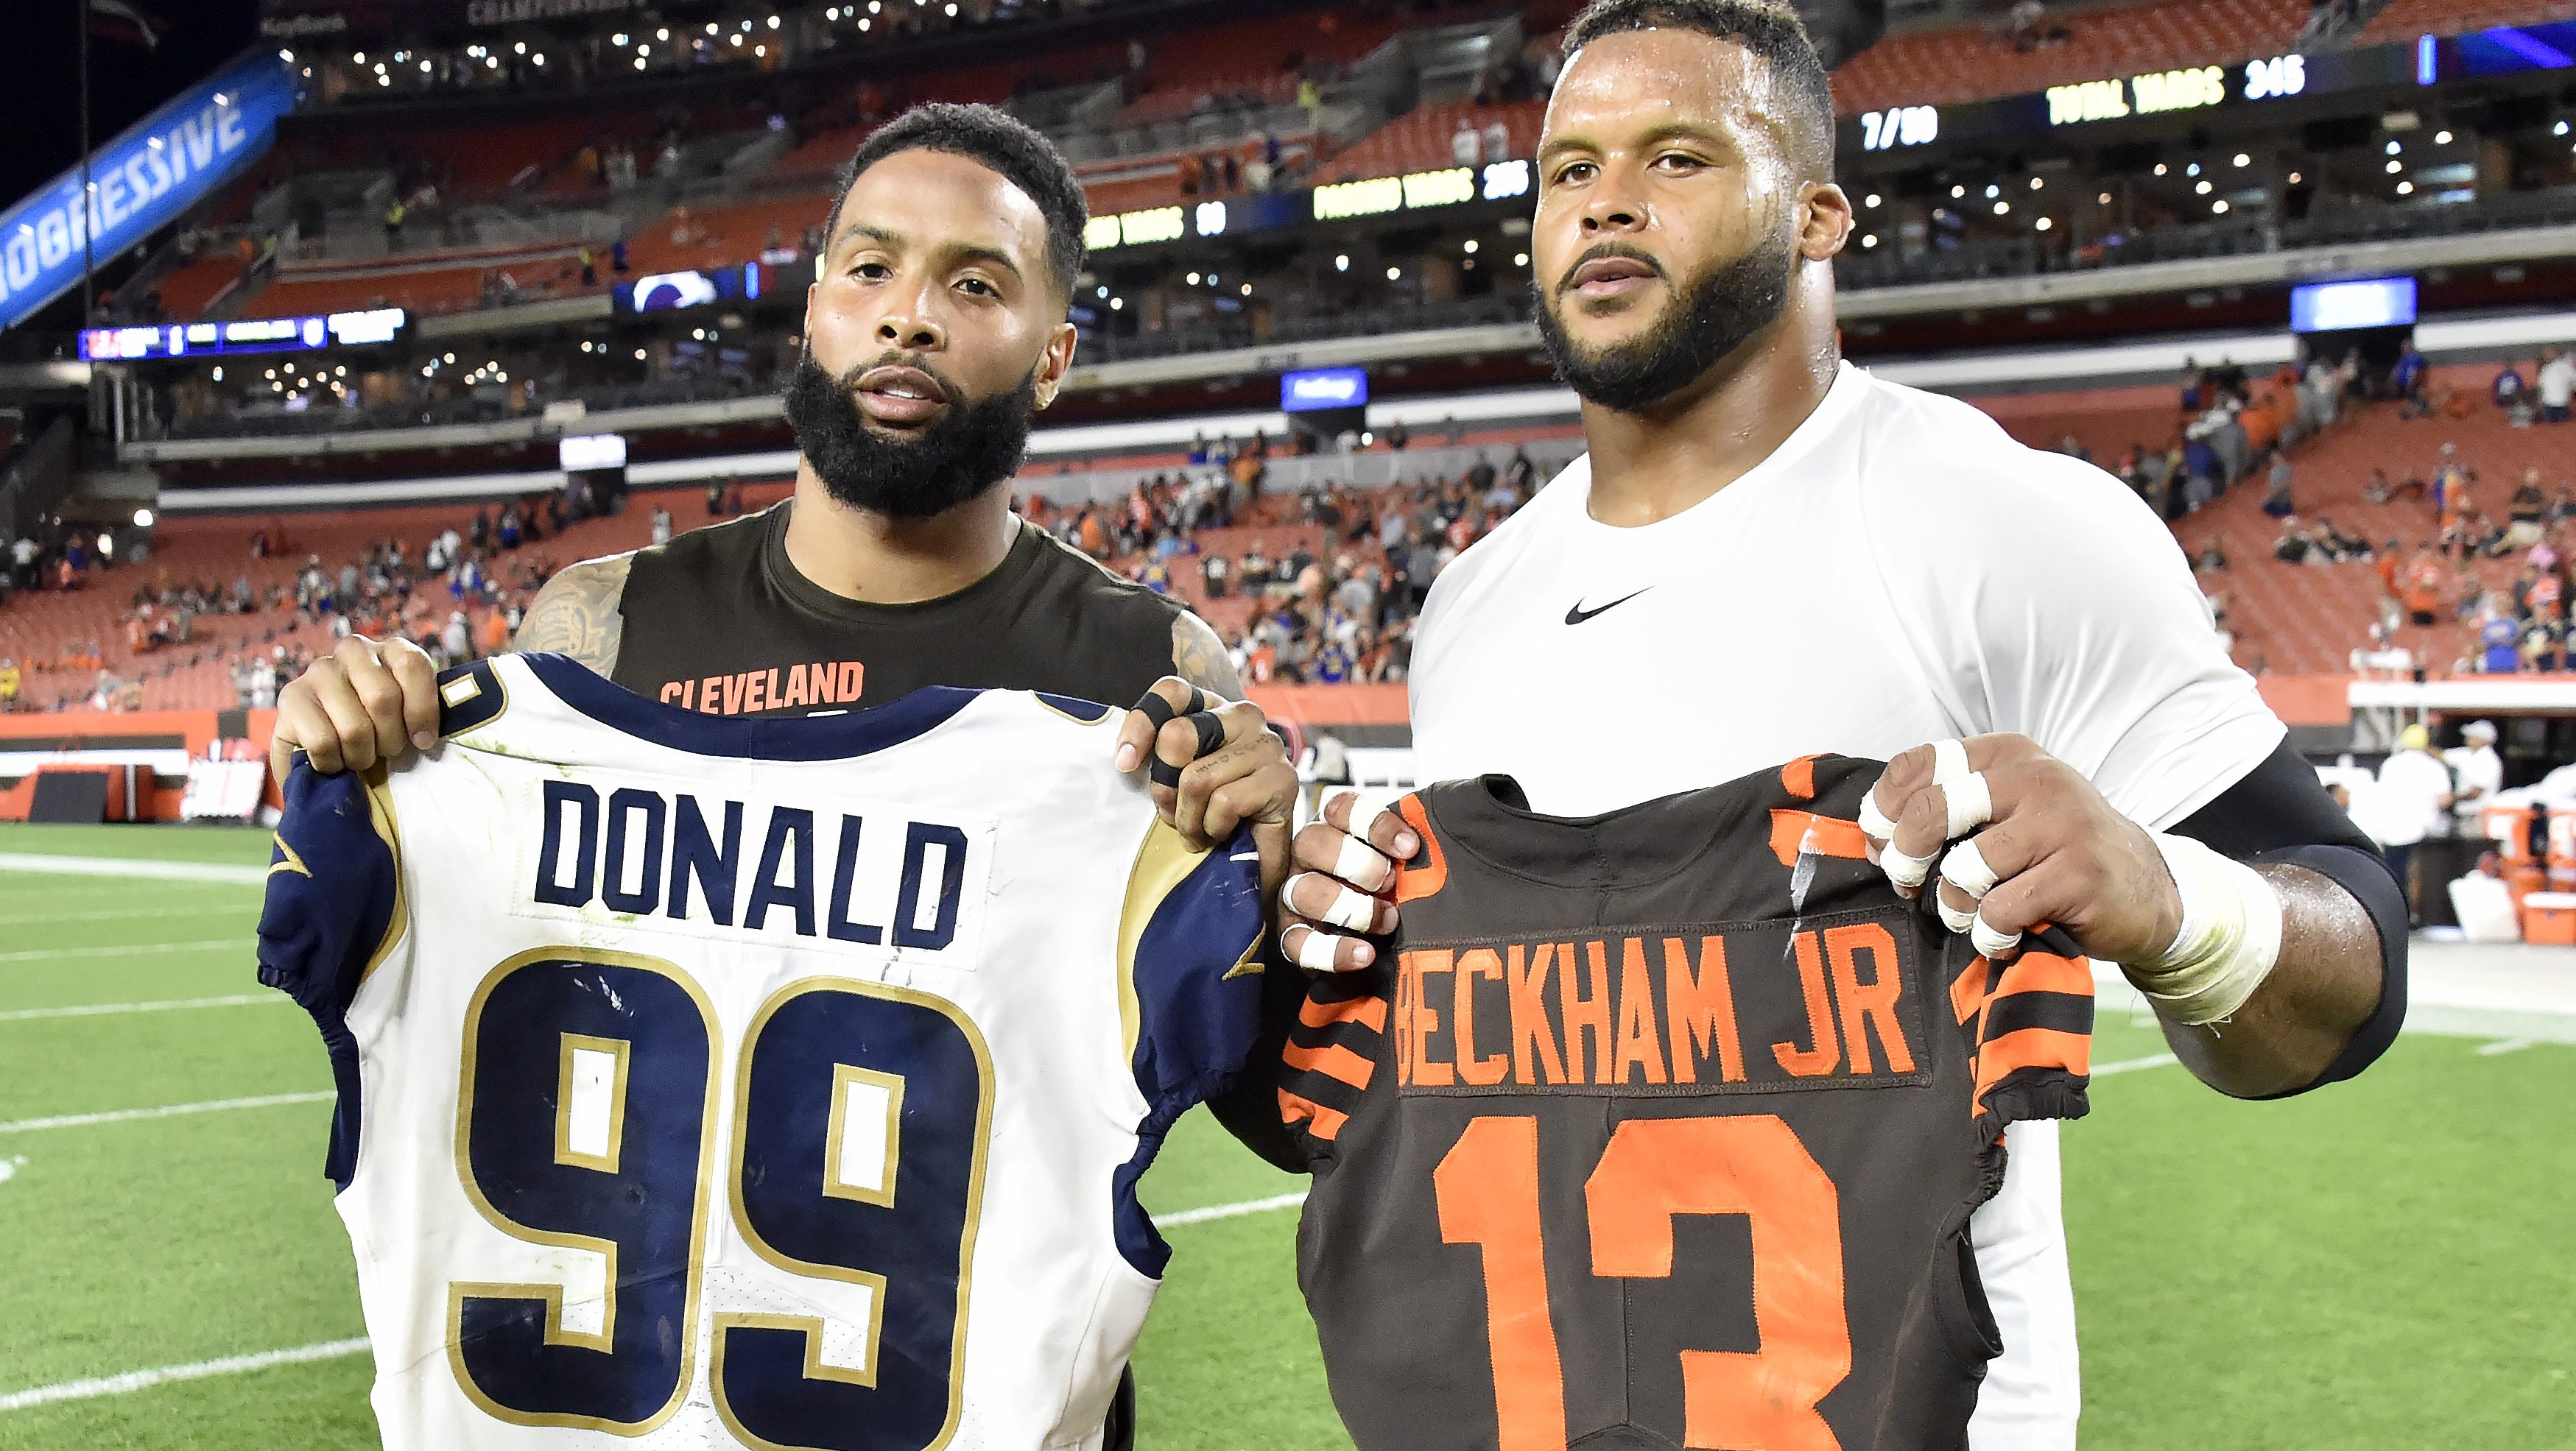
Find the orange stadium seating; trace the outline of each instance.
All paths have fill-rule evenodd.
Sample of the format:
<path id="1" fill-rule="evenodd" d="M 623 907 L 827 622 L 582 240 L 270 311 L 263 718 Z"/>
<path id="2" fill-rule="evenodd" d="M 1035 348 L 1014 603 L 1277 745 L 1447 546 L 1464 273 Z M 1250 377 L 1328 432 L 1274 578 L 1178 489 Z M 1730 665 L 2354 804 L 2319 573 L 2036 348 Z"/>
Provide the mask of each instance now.
<path id="1" fill-rule="evenodd" d="M 164 315 L 177 318 L 190 318 L 202 315 L 208 305 L 240 276 L 243 269 L 238 259 L 228 254 L 201 256 L 186 262 L 161 279 L 153 288 L 160 293 Z"/>
<path id="2" fill-rule="evenodd" d="M 2294 496 L 2303 523 L 2323 518 L 2378 548 L 2394 537 L 2407 555 L 2440 533 L 2430 502 L 2411 496 L 2375 505 L 2362 496 L 2374 467 L 2398 479 L 2432 474 L 2444 442 L 2457 443 L 2459 460 L 2478 474 L 2473 489 L 2482 510 L 2502 520 L 2506 498 L 2529 467 L 2539 467 L 2545 492 L 2576 481 L 2576 457 L 2562 428 L 2514 428 L 2483 397 L 2492 365 L 2434 369 L 2434 391 L 2458 387 L 2470 400 L 2463 415 L 2404 419 L 2392 404 L 2372 404 L 2293 450 Z M 2178 540 L 2190 551 L 2213 539 L 2230 559 L 2227 571 L 2202 580 L 2206 590 L 2230 590 L 2238 662 L 2270 673 L 2348 674 L 2350 651 L 2366 645 L 2382 591 L 2376 562 L 2286 564 L 2272 554 L 2280 523 L 2261 512 L 2262 479 L 2250 475 L 2209 506 L 2173 525 Z M 2035 447 L 2052 448 L 2071 433 L 2101 463 L 2115 466 L 2133 443 L 2159 449 L 2179 437 L 2181 420 L 2170 389 L 2124 389 L 2043 399 L 1981 400 L 2017 438 Z M 2438 677 L 2468 650 L 2470 630 L 2446 616 L 2465 593 L 2508 586 L 2522 568 L 2518 556 L 2453 566 L 2443 622 L 2429 629 L 2406 626 L 2397 639 Z"/>
<path id="3" fill-rule="evenodd" d="M 1832 81 L 1838 112 L 1847 115 L 1901 105 L 1953 104 L 2038 91 L 2052 85 L 2191 65 L 2226 64 L 2288 51 L 2310 13 L 2306 0 L 2172 0 L 2064 16 L 2067 39 L 2024 52 L 1978 26 L 1888 37 L 1839 67 Z"/>
<path id="4" fill-rule="evenodd" d="M 248 317 L 293 316 L 378 306 L 402 306 L 422 315 L 467 310 L 483 305 L 483 278 L 494 271 L 506 271 L 527 298 L 580 292 L 573 242 L 549 247 L 483 254 L 437 253 L 376 263 L 281 269 L 278 279 L 249 299 L 238 311 Z M 323 275 L 299 277 L 299 270 Z"/>
<path id="5" fill-rule="evenodd" d="M 1329 162 L 1318 175 L 1318 181 L 1340 181 L 1445 168 L 1455 165 L 1451 146 L 1462 121 L 1479 131 L 1499 116 L 1510 132 L 1512 156 L 1527 157 L 1534 154 L 1545 102 L 1533 100 L 1497 106 L 1479 106 L 1467 101 L 1448 102 L 1417 108 L 1363 139 Z"/>
<path id="6" fill-rule="evenodd" d="M 2576 19 L 2576 4 L 2568 0 L 2393 0 L 2368 23 L 2353 43 L 2357 45 L 2400 44 L 2425 34 L 2449 36 L 2499 26 Z"/>

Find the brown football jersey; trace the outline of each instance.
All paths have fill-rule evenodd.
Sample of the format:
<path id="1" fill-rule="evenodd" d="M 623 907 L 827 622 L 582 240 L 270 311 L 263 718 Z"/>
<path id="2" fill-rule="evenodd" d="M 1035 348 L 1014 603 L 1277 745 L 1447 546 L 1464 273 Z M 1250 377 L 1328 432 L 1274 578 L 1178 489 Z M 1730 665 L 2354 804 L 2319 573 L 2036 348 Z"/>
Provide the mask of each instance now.
<path id="1" fill-rule="evenodd" d="M 1532 815 L 1506 777 L 1434 786 L 1398 803 L 1426 846 L 1400 873 L 1401 932 L 1371 972 L 1315 977 L 1283 1054 L 1277 1101 L 1315 1178 L 1298 1237 L 1301 1282 L 1317 1324 L 1334 1400 L 1361 1451 L 1567 1451 L 1567 1447 L 1804 1451 L 1958 1451 L 1997 1332 L 1976 1278 L 1968 1218 L 2000 1181 L 2004 1126 L 2019 1119 L 2083 1114 L 2092 1008 L 2090 967 L 2061 935 L 2044 931 L 2008 964 L 1984 960 L 1869 864 L 1854 816 L 1881 763 L 1815 756 L 1765 774 L 1582 821 Z"/>

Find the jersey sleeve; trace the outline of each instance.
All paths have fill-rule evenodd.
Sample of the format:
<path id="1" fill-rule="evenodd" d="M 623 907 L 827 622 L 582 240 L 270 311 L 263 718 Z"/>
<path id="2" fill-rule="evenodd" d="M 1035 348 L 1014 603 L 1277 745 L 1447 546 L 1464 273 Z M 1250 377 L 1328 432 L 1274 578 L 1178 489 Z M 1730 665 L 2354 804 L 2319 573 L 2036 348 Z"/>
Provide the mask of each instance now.
<path id="1" fill-rule="evenodd" d="M 1112 1175 L 1112 1210 L 1117 1246 L 1136 1270 L 1159 1278 L 1170 1251 L 1136 1197 L 1136 1186 L 1171 1126 L 1188 1108 L 1227 1090 L 1251 1059 L 1261 1031 L 1264 973 L 1260 949 L 1264 928 L 1258 855 L 1247 829 L 1213 852 L 1192 853 L 1173 829 L 1158 820 L 1151 828 L 1129 880 L 1118 945 L 1123 1009 L 1131 1036 L 1130 1064 L 1147 1107 L 1135 1156 Z"/>
<path id="2" fill-rule="evenodd" d="M 324 776 L 299 759 L 284 785 L 285 807 L 274 839 L 258 933 L 258 981 L 286 993 L 314 1017 L 328 1052 L 338 1092 L 325 1174 L 344 1189 L 355 1166 L 359 1104 L 358 1053 L 345 1016 L 362 979 L 402 936 L 404 914 L 398 852 L 390 817 L 379 800 L 382 784 L 354 771 Z"/>
<path id="3" fill-rule="evenodd" d="M 1993 483 L 1992 508 L 1973 518 L 1927 519 L 1913 546 L 1935 552 L 1928 579 L 1945 590 L 1943 562 L 1991 561 L 1975 576 L 1968 647 L 1975 669 L 1973 712 L 1985 715 L 1984 730 L 2023 733 L 2092 780 L 2115 808 L 2150 828 L 2163 829 L 2189 815 L 2263 761 L 2286 734 L 2249 675 L 2229 659 L 2186 558 L 2161 521 L 2119 482 L 2086 462 L 2022 448 Z"/>

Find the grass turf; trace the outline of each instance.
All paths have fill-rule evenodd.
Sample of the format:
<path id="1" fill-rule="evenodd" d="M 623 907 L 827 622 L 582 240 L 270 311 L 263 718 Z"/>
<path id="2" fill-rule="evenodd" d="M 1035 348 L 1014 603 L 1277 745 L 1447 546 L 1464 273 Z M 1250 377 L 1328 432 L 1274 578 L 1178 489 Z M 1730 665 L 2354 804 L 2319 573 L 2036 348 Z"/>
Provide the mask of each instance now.
<path id="1" fill-rule="evenodd" d="M 2576 1049 L 2548 1044 L 2486 1057 L 2465 1040 L 2411 1036 L 2362 1080 L 2285 1104 L 2234 1105 L 2167 1066 L 2097 1080 L 2094 1116 L 2065 1134 L 2066 1200 L 2085 1350 L 2087 1451 L 2564 1446 L 2576 1439 L 2576 1263 L 2565 1254 Z M 342 1339 L 361 1332 L 346 1240 L 317 1173 L 328 1104 L 306 1103 L 0 1135 L 0 1396 L 29 1387 Z M 1174 1227 L 1174 1266 L 1137 1354 L 1146 1451 L 1324 1451 L 1344 1447 L 1294 1281 L 1291 1210 Z M 256 887 L 12 873 L 0 876 L 0 1011 L 247 994 Z M 308 1024 L 291 1009 L 263 1005 L 0 1022 L 0 1120 L 325 1089 L 329 1078 Z M 356 1448 L 374 1444 L 365 1356 L 344 1356 L 0 1413 L 0 1448 Z M 1144 1185 L 1145 1203 L 1163 1211 L 1257 1199 L 1296 1187 L 1193 1114 Z M 265 834 L 202 830 L 0 827 L 0 850 L 260 864 Z M 2096 1062 L 2136 1059 L 2162 1048 L 2151 1028 L 2117 1016 L 2101 1024 Z M 225 945 L 122 956 L 95 949 L 199 942 Z"/>

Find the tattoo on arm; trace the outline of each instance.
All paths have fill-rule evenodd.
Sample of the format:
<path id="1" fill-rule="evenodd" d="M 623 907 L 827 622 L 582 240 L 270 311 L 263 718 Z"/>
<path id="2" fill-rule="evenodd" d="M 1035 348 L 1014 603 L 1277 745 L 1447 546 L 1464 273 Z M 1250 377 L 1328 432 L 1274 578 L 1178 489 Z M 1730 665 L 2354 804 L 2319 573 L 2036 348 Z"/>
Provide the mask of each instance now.
<path id="1" fill-rule="evenodd" d="M 1212 626 L 1195 614 L 1183 613 L 1175 617 L 1172 628 L 1173 673 L 1204 691 L 1233 700 L 1243 698 L 1243 686 L 1229 655 Z"/>
<path id="2" fill-rule="evenodd" d="M 621 602 L 631 557 L 621 555 L 570 565 L 547 582 L 525 614 L 511 645 L 514 652 L 561 652 L 602 676 L 612 674 L 617 664 L 622 632 Z"/>

